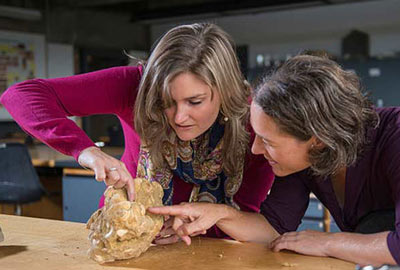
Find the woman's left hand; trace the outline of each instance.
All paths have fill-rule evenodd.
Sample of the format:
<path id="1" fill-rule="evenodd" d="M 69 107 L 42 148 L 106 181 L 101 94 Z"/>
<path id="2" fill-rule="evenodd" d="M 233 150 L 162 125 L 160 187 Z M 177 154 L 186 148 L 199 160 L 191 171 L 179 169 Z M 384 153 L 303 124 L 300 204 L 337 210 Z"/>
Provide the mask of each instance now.
<path id="1" fill-rule="evenodd" d="M 174 231 L 173 226 L 175 219 L 175 217 L 171 216 L 173 217 L 166 216 L 165 221 L 163 227 L 160 232 L 156 237 L 154 241 L 155 244 L 163 245 L 176 243 L 177 242 L 181 240 L 181 238 L 177 235 L 175 229 Z"/>
<path id="2" fill-rule="evenodd" d="M 321 256 L 327 256 L 327 245 L 329 245 L 329 241 L 331 238 L 331 233 L 320 232 L 316 231 L 308 230 L 307 231 L 293 232 L 284 233 L 284 234 L 278 237 L 273 241 L 271 242 L 270 247 L 274 252 L 277 252 L 284 249 L 294 251 L 298 253 L 306 255 Z"/>

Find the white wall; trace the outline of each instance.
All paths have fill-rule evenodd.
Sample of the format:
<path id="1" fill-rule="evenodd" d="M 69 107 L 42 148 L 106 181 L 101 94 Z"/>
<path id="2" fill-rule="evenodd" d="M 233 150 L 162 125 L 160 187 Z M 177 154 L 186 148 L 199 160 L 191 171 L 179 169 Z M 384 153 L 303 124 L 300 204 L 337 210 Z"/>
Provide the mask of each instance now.
<path id="1" fill-rule="evenodd" d="M 74 75 L 74 57 L 73 46 L 69 44 L 62 44 L 48 43 L 48 78 L 53 78 L 69 76 Z"/>
<path id="2" fill-rule="evenodd" d="M 335 55 L 341 55 L 341 39 L 353 29 L 357 29 L 366 32 L 370 35 L 370 54 L 374 56 L 392 54 L 400 51 L 400 0 L 381 0 L 335 5 L 329 5 L 307 8 L 273 12 L 223 17 L 208 20 L 216 23 L 232 35 L 238 45 L 249 45 L 249 66 L 254 67 L 257 53 L 267 54 L 284 59 L 287 54 L 294 54 L 305 49 L 324 49 Z M 153 25 L 151 29 L 151 37 L 153 42 L 163 33 L 174 25 L 186 23 L 182 21 L 173 23 Z"/>

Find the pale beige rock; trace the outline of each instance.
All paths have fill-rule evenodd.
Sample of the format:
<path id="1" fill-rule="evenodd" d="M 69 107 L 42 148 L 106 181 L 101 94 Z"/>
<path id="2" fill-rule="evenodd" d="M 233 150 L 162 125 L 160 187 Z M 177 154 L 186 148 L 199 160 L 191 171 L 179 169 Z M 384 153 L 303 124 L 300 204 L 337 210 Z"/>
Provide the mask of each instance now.
<path id="1" fill-rule="evenodd" d="M 115 189 L 112 187 L 108 187 L 104 194 L 105 196 L 105 203 L 104 207 L 94 212 L 87 223 L 87 227 L 90 231 L 89 238 L 91 242 L 91 246 L 88 252 L 89 256 L 97 262 L 102 263 L 137 257 L 148 249 L 152 241 L 161 229 L 163 224 L 163 217 L 159 215 L 155 215 L 145 212 L 148 207 L 162 205 L 163 189 L 157 182 L 150 182 L 144 179 L 135 178 L 135 188 L 136 200 L 133 202 L 128 201 L 125 189 Z"/>

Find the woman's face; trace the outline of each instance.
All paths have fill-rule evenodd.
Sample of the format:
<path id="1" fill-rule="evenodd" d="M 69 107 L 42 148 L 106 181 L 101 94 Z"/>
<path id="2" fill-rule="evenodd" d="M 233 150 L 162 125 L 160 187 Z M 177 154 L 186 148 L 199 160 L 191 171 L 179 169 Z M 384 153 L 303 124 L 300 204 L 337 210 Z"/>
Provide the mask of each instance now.
<path id="1" fill-rule="evenodd" d="M 307 141 L 301 141 L 290 135 L 281 131 L 278 126 L 271 117 L 264 113 L 260 106 L 253 102 L 251 105 L 251 123 L 256 135 L 255 139 L 252 146 L 252 154 L 263 154 L 271 166 L 275 175 L 280 176 L 286 176 L 302 170 L 309 167 L 311 165 L 308 158 L 308 154 L 311 147 L 315 141 L 315 137 L 313 137 Z"/>
<path id="2" fill-rule="evenodd" d="M 221 103 L 219 94 L 215 91 L 213 93 L 210 87 L 196 76 L 190 73 L 181 73 L 172 80 L 169 85 L 170 89 L 170 93 L 174 102 L 172 106 L 165 109 L 165 113 L 171 126 L 175 131 L 179 138 L 184 141 L 192 140 L 202 134 L 212 126 L 218 115 Z"/>

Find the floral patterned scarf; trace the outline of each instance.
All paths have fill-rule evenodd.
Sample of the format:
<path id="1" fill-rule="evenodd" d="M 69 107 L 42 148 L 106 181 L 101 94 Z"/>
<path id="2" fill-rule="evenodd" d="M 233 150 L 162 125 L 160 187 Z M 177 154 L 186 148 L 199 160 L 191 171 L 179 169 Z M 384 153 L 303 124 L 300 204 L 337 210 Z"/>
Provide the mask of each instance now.
<path id="1" fill-rule="evenodd" d="M 224 203 L 239 209 L 238 205 L 233 201 L 233 197 L 238 190 L 242 182 L 243 172 L 244 156 L 237 162 L 241 168 L 240 173 L 233 177 L 227 177 L 222 170 L 222 138 L 224 134 L 224 122 L 218 119 L 210 129 L 198 137 L 190 141 L 182 141 L 177 138 L 177 143 L 164 142 L 162 152 L 168 166 L 168 168 L 160 169 L 154 168 L 148 151 L 145 147 L 141 146 L 137 172 L 137 177 L 145 178 L 150 181 L 156 181 L 160 183 L 164 190 L 164 194 L 163 201 L 164 205 L 171 205 L 174 190 L 172 180 L 174 174 L 179 177 L 185 182 L 194 184 L 194 186 L 191 197 L 189 201 L 194 201 L 216 203 Z"/>

